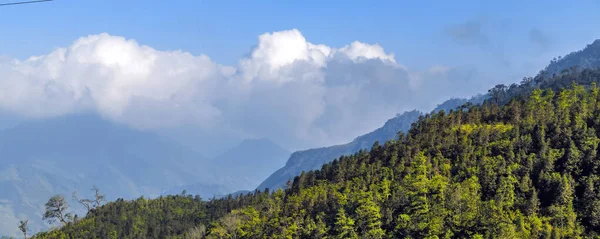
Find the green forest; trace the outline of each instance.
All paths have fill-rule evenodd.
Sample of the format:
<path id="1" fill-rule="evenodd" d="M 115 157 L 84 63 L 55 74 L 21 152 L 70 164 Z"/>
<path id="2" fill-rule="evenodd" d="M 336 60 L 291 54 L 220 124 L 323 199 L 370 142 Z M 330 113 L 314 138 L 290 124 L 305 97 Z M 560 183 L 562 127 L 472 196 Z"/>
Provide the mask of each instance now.
<path id="1" fill-rule="evenodd" d="M 524 78 L 521 84 L 499 85 L 489 91 L 490 98 L 480 105 L 467 104 L 449 112 L 442 111 L 421 117 L 407 133 L 398 133 L 397 139 L 374 144 L 371 150 L 341 157 L 315 171 L 306 172 L 290 181 L 284 190 L 256 192 L 238 196 L 205 201 L 198 196 L 182 194 L 151 199 L 119 200 L 91 208 L 84 218 L 67 217 L 61 228 L 33 235 L 35 239 L 56 238 L 72 239 L 95 238 L 118 238 L 122 239 L 147 238 L 335 238 L 600 238 L 600 161 L 597 154 L 600 141 L 600 89 L 596 84 L 600 79 L 600 70 L 573 70 L 547 77 Z"/>

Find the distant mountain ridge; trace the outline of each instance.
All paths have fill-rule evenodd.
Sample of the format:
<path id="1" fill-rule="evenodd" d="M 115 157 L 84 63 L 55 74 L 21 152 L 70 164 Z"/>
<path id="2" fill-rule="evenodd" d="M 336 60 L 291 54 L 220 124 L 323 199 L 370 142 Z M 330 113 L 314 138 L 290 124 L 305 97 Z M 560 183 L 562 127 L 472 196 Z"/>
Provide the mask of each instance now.
<path id="1" fill-rule="evenodd" d="M 251 139 L 242 141 L 239 145 L 213 159 L 208 158 L 174 140 L 156 133 L 136 130 L 104 119 L 94 114 L 77 114 L 48 119 L 26 121 L 14 127 L 0 131 L 0 234 L 16 235 L 18 220 L 29 219 L 32 232 L 48 228 L 41 218 L 46 200 L 52 196 L 59 193 L 70 199 L 72 191 L 77 191 L 84 197 L 92 186 L 97 185 L 110 201 L 119 198 L 132 199 L 140 196 L 153 197 L 166 194 L 178 194 L 185 190 L 190 193 L 200 195 L 205 199 L 223 196 L 236 191 L 253 189 L 272 172 L 284 164 L 291 153 L 267 139 Z M 71 201 L 72 207 L 76 209 L 80 206 Z"/>

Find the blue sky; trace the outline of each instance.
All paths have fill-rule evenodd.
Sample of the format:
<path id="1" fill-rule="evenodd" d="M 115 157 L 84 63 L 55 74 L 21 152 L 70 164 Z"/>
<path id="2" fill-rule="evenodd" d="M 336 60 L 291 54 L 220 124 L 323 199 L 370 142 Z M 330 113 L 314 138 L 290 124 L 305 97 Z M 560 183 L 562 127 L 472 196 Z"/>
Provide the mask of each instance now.
<path id="1" fill-rule="evenodd" d="M 581 49 L 599 37 L 600 1 L 495 1 L 226 1 L 56 0 L 52 2 L 0 8 L 0 56 L 13 61 L 0 61 L 0 95 L 10 95 L 0 102 L 0 123 L 9 119 L 52 117 L 82 110 L 96 111 L 108 119 L 140 128 L 171 132 L 194 132 L 191 142 L 211 142 L 220 136 L 222 148 L 245 138 L 269 138 L 289 149 L 299 149 L 347 142 L 357 136 L 375 129 L 397 113 L 413 109 L 428 110 L 451 97 L 465 97 L 484 92 L 494 84 L 519 82 L 523 76 L 532 76 L 547 64 L 551 58 Z M 23 63 L 15 60 L 50 54 L 46 57 Z M 74 45 L 81 47 L 66 53 L 56 49 Z M 325 45 L 319 49 L 307 47 L 306 42 Z M 165 120 L 150 120 L 167 114 L 172 116 Z M 191 57 L 185 53 L 197 56 L 203 54 L 211 58 Z M 357 60 L 356 56 L 367 57 L 368 61 Z M 173 77 L 164 72 L 181 72 Z M 331 49 L 341 54 L 329 54 Z"/>
<path id="2" fill-rule="evenodd" d="M 600 36 L 596 26 L 600 21 L 600 1 L 579 1 L 567 4 L 563 1 L 378 1 L 196 1 L 98 0 L 57 0 L 49 3 L 5 7 L 0 9 L 0 54 L 21 58 L 45 53 L 56 47 L 68 45 L 78 37 L 104 32 L 135 39 L 141 43 L 163 50 L 181 49 L 196 54 L 204 53 L 222 64 L 234 64 L 256 44 L 256 37 L 262 33 L 297 28 L 312 42 L 335 46 L 341 46 L 355 40 L 381 44 L 386 50 L 396 53 L 398 62 L 417 67 L 424 67 L 434 63 L 464 62 L 469 63 L 470 59 L 481 57 L 477 49 L 470 47 L 458 47 L 441 33 L 449 26 L 470 21 L 487 21 L 495 44 L 500 44 L 507 55 L 528 51 L 531 46 L 527 42 L 527 32 L 532 28 L 540 29 L 552 41 L 548 51 L 557 52 L 578 49 L 584 44 Z"/>

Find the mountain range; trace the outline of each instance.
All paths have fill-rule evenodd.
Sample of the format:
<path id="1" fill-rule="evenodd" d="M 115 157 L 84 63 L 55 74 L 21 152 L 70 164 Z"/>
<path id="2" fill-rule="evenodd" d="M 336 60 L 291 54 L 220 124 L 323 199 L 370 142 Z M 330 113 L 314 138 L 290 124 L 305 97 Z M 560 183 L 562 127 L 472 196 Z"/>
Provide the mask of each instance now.
<path id="1" fill-rule="evenodd" d="M 70 197 L 75 190 L 82 197 L 89 196 L 91 187 L 95 185 L 106 195 L 108 200 L 120 198 L 130 199 L 142 196 L 153 197 L 170 193 L 178 193 L 184 190 L 201 195 L 206 198 L 225 195 L 234 191 L 255 188 L 267 175 L 282 165 L 290 153 L 267 139 L 246 140 L 236 147 L 213 159 L 205 157 L 200 153 L 162 135 L 137 130 L 105 120 L 99 116 L 88 114 L 63 116 L 51 119 L 26 121 L 14 127 L 0 131 L 0 225 L 0 234 L 16 235 L 17 231 L 15 225 L 19 220 L 27 218 L 30 222 L 29 226 L 32 231 L 46 229 L 48 225 L 41 220 L 46 200 L 57 193 Z M 83 213 L 77 204 L 71 206 Z"/>
<path id="2" fill-rule="evenodd" d="M 18 219 L 27 218 L 31 221 L 30 228 L 35 231 L 46 227 L 41 220 L 44 202 L 51 196 L 59 193 L 69 196 L 76 190 L 85 195 L 94 184 L 107 194 L 107 199 L 113 200 L 117 197 L 132 198 L 142 195 L 158 196 L 163 188 L 181 185 L 187 182 L 207 180 L 211 178 L 210 171 L 201 167 L 201 162 L 206 161 L 200 154 L 189 149 L 183 148 L 173 141 L 152 133 L 138 131 L 112 123 L 94 115 L 73 115 L 50 119 L 24 122 L 16 127 L 0 131 L 0 154 L 2 158 L 0 162 L 0 206 L 3 217 L 0 227 L 1 232 L 13 232 Z"/>

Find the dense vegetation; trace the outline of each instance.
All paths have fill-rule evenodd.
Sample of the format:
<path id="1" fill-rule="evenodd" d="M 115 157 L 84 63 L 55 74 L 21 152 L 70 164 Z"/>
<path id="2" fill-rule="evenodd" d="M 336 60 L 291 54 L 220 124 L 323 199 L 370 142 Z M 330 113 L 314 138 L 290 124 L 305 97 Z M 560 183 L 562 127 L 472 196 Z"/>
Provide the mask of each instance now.
<path id="1" fill-rule="evenodd" d="M 406 134 L 400 133 L 398 139 L 374 145 L 371 150 L 340 158 L 323 166 L 321 170 L 304 173 L 289 183 L 287 189 L 273 192 L 261 192 L 205 202 L 187 195 L 172 196 L 149 200 L 117 201 L 92 210 L 85 218 L 70 223 L 58 230 L 38 234 L 33 238 L 571 238 L 600 236 L 600 164 L 597 153 L 600 140 L 600 90 L 595 84 L 600 78 L 600 71 L 587 70 L 580 72 L 568 72 L 548 80 L 526 79 L 521 85 L 506 87 L 499 86 L 491 90 L 492 97 L 480 106 L 466 105 L 455 111 L 434 113 L 420 118 Z"/>
<path id="2" fill-rule="evenodd" d="M 59 230 L 40 233 L 32 238 L 188 238 L 188 231 L 198 225 L 206 225 L 222 217 L 236 208 L 242 208 L 252 205 L 257 205 L 269 197 L 269 192 L 260 192 L 221 199 L 204 200 L 197 196 L 183 194 L 150 199 L 140 198 L 130 201 L 120 199 L 95 209 L 90 210 L 85 218 L 68 223 Z"/>

